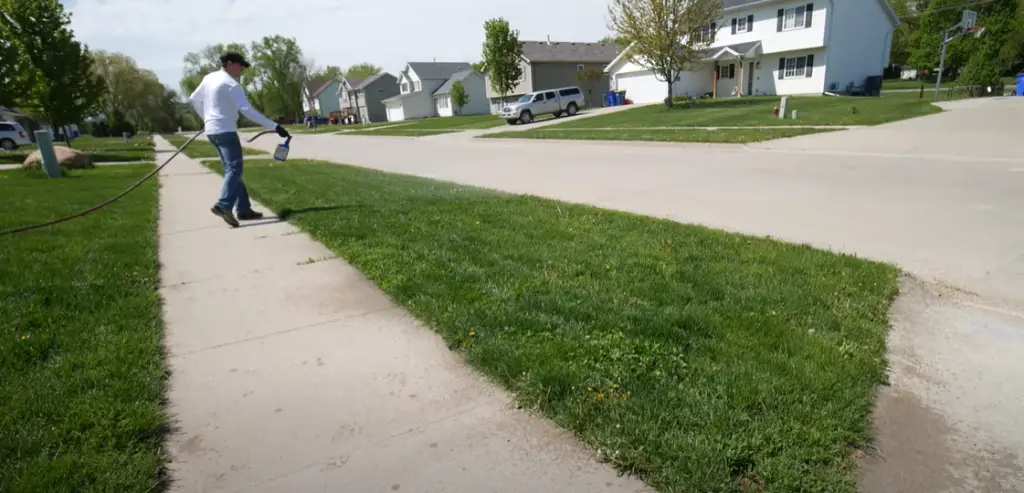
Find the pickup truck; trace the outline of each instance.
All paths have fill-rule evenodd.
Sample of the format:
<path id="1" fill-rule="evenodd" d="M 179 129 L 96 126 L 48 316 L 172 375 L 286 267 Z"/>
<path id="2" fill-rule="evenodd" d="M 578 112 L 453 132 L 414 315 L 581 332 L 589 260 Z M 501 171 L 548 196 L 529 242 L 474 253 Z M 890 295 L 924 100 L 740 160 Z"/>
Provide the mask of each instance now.
<path id="1" fill-rule="evenodd" d="M 563 115 L 574 116 L 584 104 L 584 95 L 580 88 L 575 86 L 534 92 L 526 94 L 516 102 L 502 108 L 500 116 L 511 126 L 517 123 L 530 124 L 538 115 L 553 114 L 556 118 Z"/>

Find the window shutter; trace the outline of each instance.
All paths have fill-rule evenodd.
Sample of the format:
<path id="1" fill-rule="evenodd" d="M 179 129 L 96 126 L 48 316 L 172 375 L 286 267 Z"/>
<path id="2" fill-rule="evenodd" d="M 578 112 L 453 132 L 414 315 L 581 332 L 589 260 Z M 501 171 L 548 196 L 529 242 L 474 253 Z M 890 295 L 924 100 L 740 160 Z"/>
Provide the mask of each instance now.
<path id="1" fill-rule="evenodd" d="M 735 35 L 737 32 L 737 22 L 738 22 L 737 18 L 732 18 L 731 25 L 731 33 Z"/>
<path id="2" fill-rule="evenodd" d="M 814 55 L 810 53 L 807 57 L 805 73 L 806 77 L 812 77 L 814 60 Z"/>
<path id="3" fill-rule="evenodd" d="M 785 75 L 786 61 L 784 57 L 779 59 L 779 71 L 778 78 L 779 80 L 783 80 Z"/>
<path id="4" fill-rule="evenodd" d="M 729 69 L 729 78 L 731 79 L 735 79 L 736 64 L 730 64 Z"/>
<path id="5" fill-rule="evenodd" d="M 785 12 L 784 9 L 778 9 L 777 16 L 777 32 L 781 32 L 783 29 Z"/>
<path id="6" fill-rule="evenodd" d="M 747 16 L 747 32 L 753 32 L 754 17 L 752 14 Z"/>
<path id="7" fill-rule="evenodd" d="M 805 23 L 804 27 L 809 29 L 812 25 L 812 22 L 814 5 L 813 3 L 806 4 L 805 19 Z"/>

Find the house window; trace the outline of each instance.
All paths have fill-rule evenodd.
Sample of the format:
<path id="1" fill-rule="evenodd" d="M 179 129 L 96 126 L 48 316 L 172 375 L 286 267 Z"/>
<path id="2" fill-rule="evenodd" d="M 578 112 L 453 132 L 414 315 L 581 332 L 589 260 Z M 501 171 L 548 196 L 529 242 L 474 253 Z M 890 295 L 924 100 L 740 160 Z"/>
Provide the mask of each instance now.
<path id="1" fill-rule="evenodd" d="M 736 64 L 731 64 L 727 66 L 723 65 L 719 67 L 719 79 L 734 79 L 736 74 Z"/>
<path id="2" fill-rule="evenodd" d="M 752 32 L 753 28 L 753 15 L 748 15 L 748 16 L 736 18 L 733 22 L 735 27 L 734 28 L 734 34 L 739 33 L 747 33 Z"/>
<path id="3" fill-rule="evenodd" d="M 414 84 L 415 91 L 420 91 L 422 86 L 420 81 L 415 81 Z"/>
<path id="4" fill-rule="evenodd" d="M 409 92 L 409 87 L 407 82 L 402 82 L 401 87 L 401 91 L 402 93 L 406 93 Z"/>
<path id="5" fill-rule="evenodd" d="M 700 37 L 701 42 L 714 42 L 717 28 L 717 24 L 713 21 L 708 27 L 701 30 Z"/>
<path id="6" fill-rule="evenodd" d="M 808 77 L 811 75 L 808 62 L 814 59 L 807 56 L 801 56 L 797 57 L 789 57 L 784 59 L 784 66 L 782 79 Z"/>
<path id="7" fill-rule="evenodd" d="M 793 8 L 785 9 L 784 14 L 783 30 L 788 30 L 801 29 L 805 27 L 806 9 L 805 5 Z"/>
<path id="8" fill-rule="evenodd" d="M 585 66 L 582 64 L 578 64 L 576 67 L 576 71 L 578 72 L 582 72 L 585 70 Z"/>

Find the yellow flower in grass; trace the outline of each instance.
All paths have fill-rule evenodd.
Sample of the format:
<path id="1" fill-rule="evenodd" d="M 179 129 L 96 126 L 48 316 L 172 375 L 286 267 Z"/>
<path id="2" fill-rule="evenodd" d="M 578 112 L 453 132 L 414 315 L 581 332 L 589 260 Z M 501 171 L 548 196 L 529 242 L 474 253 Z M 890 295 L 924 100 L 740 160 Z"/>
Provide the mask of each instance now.
<path id="1" fill-rule="evenodd" d="M 598 400 L 604 399 L 605 397 L 606 396 L 602 393 L 598 393 L 596 397 L 597 397 Z"/>
<path id="2" fill-rule="evenodd" d="M 470 331 L 468 335 L 471 337 L 475 337 L 476 336 L 476 332 L 474 331 Z"/>

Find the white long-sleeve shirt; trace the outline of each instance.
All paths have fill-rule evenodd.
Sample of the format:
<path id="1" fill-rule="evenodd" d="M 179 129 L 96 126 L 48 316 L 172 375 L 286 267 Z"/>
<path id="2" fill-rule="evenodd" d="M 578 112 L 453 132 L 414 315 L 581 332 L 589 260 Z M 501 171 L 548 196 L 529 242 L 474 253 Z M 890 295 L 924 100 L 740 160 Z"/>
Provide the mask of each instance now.
<path id="1" fill-rule="evenodd" d="M 237 131 L 237 122 L 239 112 L 251 121 L 272 130 L 276 128 L 277 124 L 254 109 L 249 103 L 242 87 L 233 77 L 224 70 L 220 70 L 207 75 L 188 99 L 204 122 L 205 134 L 210 135 Z"/>

